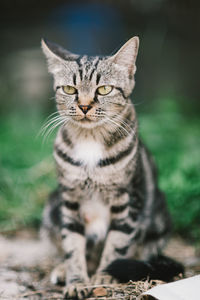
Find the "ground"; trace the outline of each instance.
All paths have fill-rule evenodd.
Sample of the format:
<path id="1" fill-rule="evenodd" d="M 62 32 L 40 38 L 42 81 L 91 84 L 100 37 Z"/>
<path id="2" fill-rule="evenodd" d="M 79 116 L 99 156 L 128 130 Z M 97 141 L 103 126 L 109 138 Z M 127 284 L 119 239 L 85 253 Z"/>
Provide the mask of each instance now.
<path id="1" fill-rule="evenodd" d="M 51 285 L 49 279 L 50 270 L 59 262 L 55 249 L 44 244 L 38 239 L 38 235 L 36 231 L 30 229 L 21 231 L 8 233 L 0 236 L 0 265 L 0 299 L 29 299 L 33 300 L 46 299 L 63 299 L 62 292 L 62 287 Z M 165 250 L 165 253 L 170 256 L 183 263 L 186 268 L 185 276 L 189 277 L 200 273 L 200 257 L 194 247 L 187 243 L 181 237 L 173 237 L 169 242 Z M 157 284 L 162 283 L 156 281 L 150 282 L 146 281 L 137 283 L 131 282 L 127 284 L 121 285 L 100 286 L 95 288 L 91 299 L 120 299 L 133 300 L 144 291 Z"/>

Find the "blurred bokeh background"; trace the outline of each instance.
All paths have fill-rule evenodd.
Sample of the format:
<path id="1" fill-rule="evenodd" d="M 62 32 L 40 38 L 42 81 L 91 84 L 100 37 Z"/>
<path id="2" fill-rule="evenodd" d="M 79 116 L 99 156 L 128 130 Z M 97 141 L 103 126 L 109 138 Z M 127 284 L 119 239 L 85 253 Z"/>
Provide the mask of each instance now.
<path id="1" fill-rule="evenodd" d="M 39 226 L 42 209 L 48 195 L 56 185 L 56 177 L 52 155 L 52 148 L 55 132 L 44 143 L 42 135 L 37 135 L 46 118 L 55 110 L 54 95 L 51 78 L 48 74 L 45 59 L 40 48 L 40 41 L 43 37 L 62 45 L 74 53 L 109 55 L 115 51 L 132 36 L 139 35 L 141 43 L 137 63 L 136 86 L 132 96 L 140 121 L 140 132 L 145 142 L 153 153 L 160 172 L 160 186 L 165 191 L 174 223 L 174 231 L 199 244 L 200 228 L 200 105 L 199 86 L 200 54 L 200 6 L 198 1 L 178 0 L 94 0 L 66 1 L 45 0 L 41 1 L 9 0 L 1 0 L 0 5 L 0 144 L 0 230 L 6 232 L 29 226 Z"/>

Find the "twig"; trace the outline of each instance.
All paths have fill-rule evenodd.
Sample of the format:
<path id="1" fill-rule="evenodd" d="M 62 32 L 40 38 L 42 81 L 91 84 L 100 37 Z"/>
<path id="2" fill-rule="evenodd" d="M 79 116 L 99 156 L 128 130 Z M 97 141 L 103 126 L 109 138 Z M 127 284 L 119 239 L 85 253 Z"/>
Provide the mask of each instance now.
<path id="1" fill-rule="evenodd" d="M 38 294 L 43 294 L 46 292 L 42 290 L 38 290 L 36 291 L 32 291 L 24 293 L 18 296 L 20 298 L 21 297 L 25 297 Z"/>

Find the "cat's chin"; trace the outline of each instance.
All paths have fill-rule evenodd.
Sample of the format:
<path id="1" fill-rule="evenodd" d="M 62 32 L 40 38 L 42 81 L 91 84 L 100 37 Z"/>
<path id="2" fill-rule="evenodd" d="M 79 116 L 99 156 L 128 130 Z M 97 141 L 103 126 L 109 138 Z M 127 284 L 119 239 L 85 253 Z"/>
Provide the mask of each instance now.
<path id="1" fill-rule="evenodd" d="M 99 126 L 103 124 L 101 123 L 105 123 L 104 122 L 101 118 L 101 120 L 97 120 L 86 118 L 81 119 L 77 120 L 73 119 L 74 123 L 80 127 L 85 128 L 94 128 Z"/>

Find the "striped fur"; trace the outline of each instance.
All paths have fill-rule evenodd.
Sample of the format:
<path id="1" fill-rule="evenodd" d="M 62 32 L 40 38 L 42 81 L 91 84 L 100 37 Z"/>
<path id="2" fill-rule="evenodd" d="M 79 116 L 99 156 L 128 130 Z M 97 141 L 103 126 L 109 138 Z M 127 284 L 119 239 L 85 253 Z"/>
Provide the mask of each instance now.
<path id="1" fill-rule="evenodd" d="M 61 237 L 64 256 L 64 275 L 66 284 L 70 285 L 76 282 L 85 282 L 89 280 L 88 274 L 95 273 L 99 274 L 106 269 L 109 264 L 120 258 L 129 258 L 139 256 L 146 259 L 152 255 L 160 252 L 170 228 L 170 221 L 163 195 L 158 188 L 155 166 L 149 153 L 139 139 L 137 120 L 134 108 L 129 97 L 135 84 L 134 75 L 136 69 L 135 64 L 138 48 L 138 38 L 135 37 L 128 41 L 113 57 L 91 57 L 75 55 L 52 43 L 43 41 L 42 44 L 43 50 L 48 60 L 49 71 L 53 74 L 57 106 L 60 117 L 59 121 L 62 125 L 59 130 L 55 141 L 54 156 L 57 167 L 59 187 L 55 193 L 51 196 L 44 212 L 43 227 Z M 99 95 L 97 89 L 104 85 L 112 86 L 112 91 L 106 96 Z M 75 87 L 78 91 L 72 95 L 64 94 L 62 87 L 67 85 Z M 79 105 L 90 105 L 87 115 L 79 109 Z M 59 273 L 53 272 L 52 282 L 59 282 Z M 73 292 L 69 292 L 69 296 L 73 296 Z"/>

